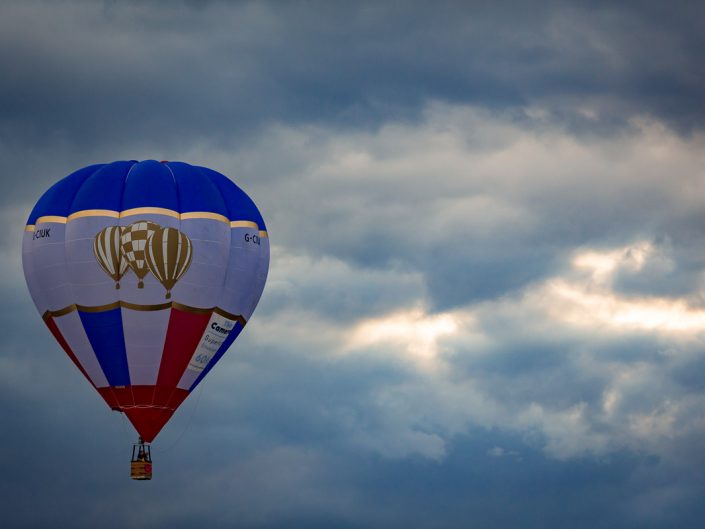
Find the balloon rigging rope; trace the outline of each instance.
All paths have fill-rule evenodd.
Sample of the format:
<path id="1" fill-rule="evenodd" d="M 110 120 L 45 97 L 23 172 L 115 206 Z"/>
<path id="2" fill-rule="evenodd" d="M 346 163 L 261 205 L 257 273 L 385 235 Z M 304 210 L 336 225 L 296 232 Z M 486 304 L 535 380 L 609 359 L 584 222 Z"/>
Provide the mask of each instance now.
<path id="1" fill-rule="evenodd" d="M 199 405 L 200 401 L 203 391 L 203 385 L 201 384 L 198 390 L 198 394 L 194 405 L 191 409 L 187 422 L 184 428 L 172 444 L 165 448 L 159 450 L 160 453 L 164 453 L 169 451 L 175 447 L 180 441 L 183 436 L 189 428 L 191 424 L 196 411 Z"/>
<path id="2" fill-rule="evenodd" d="M 133 435 L 130 431 L 128 424 L 130 424 L 128 419 L 124 412 L 119 413 L 122 417 L 119 421 L 121 425 L 122 434 L 123 433 L 126 440 L 129 440 L 130 444 L 135 442 Z M 119 449 L 119 452 L 124 454 L 124 447 L 122 445 Z"/>
<path id="3" fill-rule="evenodd" d="M 184 428 L 173 442 L 167 448 L 158 450 L 161 453 L 168 452 L 174 448 L 178 444 L 185 433 L 189 429 L 196 411 L 198 408 L 203 391 L 203 386 L 200 385 L 195 403 L 192 407 L 186 424 Z M 129 430 L 131 429 L 127 426 L 130 425 L 127 415 L 124 413 L 120 413 L 122 419 L 120 422 L 122 431 L 126 440 L 130 440 L 130 442 L 134 443 L 133 435 Z M 123 448 L 120 448 L 120 452 L 123 452 Z"/>
<path id="4" fill-rule="evenodd" d="M 129 421 L 125 413 L 121 412 L 120 414 L 122 418 L 121 417 L 120 423 L 122 427 L 123 433 L 124 433 L 126 438 L 132 438 L 132 436 L 130 432 L 128 427 Z"/>

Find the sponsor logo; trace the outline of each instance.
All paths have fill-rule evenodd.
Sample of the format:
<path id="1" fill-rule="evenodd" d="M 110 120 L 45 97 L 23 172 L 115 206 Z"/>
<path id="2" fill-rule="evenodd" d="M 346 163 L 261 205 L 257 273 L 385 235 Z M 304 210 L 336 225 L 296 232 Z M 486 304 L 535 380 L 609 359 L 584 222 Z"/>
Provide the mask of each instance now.
<path id="1" fill-rule="evenodd" d="M 215 330 L 215 331 L 224 335 L 225 335 L 229 334 L 232 329 L 226 328 L 224 328 L 220 326 L 215 322 L 214 321 L 211 325 L 211 329 Z"/>

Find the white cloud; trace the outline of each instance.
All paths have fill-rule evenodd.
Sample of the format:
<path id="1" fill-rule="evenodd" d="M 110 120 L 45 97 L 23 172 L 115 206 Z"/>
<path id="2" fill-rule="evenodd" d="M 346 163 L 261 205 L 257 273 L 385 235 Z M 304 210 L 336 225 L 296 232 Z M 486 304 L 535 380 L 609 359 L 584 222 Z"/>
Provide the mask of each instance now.
<path id="1" fill-rule="evenodd" d="M 624 448 L 664 453 L 670 439 L 689 428 L 685 410 L 678 407 L 686 392 L 649 358 L 628 360 L 610 357 L 604 350 L 631 339 L 650 340 L 668 366 L 698 358 L 691 350 L 705 327 L 705 312 L 683 297 L 625 294 L 614 287 L 617 274 L 635 276 L 649 269 L 655 282 L 678 268 L 669 246 L 657 242 L 650 232 L 675 210 L 684 215 L 705 205 L 695 194 L 680 191 L 698 182 L 703 137 L 681 138 L 654 121 L 636 120 L 630 133 L 617 138 L 575 137 L 551 126 L 536 112 L 532 129 L 469 107 L 430 105 L 422 125 L 391 124 L 369 133 L 275 126 L 256 140 L 251 151 L 220 157 L 226 173 L 228 164 L 243 166 L 254 197 L 263 197 L 275 246 L 269 291 L 264 294 L 288 307 L 259 323 L 258 339 L 275 346 L 280 340 L 315 362 L 318 354 L 328 362 L 382 362 L 405 373 L 403 381 L 382 381 L 370 388 L 365 413 L 378 418 L 370 424 L 340 409 L 332 411 L 357 445 L 394 458 L 418 452 L 434 459 L 443 458 L 447 442 L 473 425 L 540 437 L 547 454 L 560 459 L 604 454 Z M 527 237 L 537 238 L 542 231 L 559 267 L 510 294 L 439 311 L 429 308 L 427 282 L 438 270 L 419 268 L 418 255 L 441 263 L 457 252 L 503 255 Z M 551 344 L 559 353 L 533 370 L 510 364 L 490 367 L 510 351 L 521 361 L 525 344 Z M 592 223 L 605 225 L 606 214 L 621 224 L 598 245 L 578 237 Z M 383 265 L 350 258 L 361 251 L 373 260 L 393 240 L 392 260 Z M 430 241 L 444 241 L 448 252 L 429 257 Z M 350 309 L 343 321 L 330 317 L 336 305 Z M 266 178 L 258 180 L 258 160 L 264 160 Z M 595 392 L 597 398 L 583 396 L 583 391 Z"/>
<path id="2" fill-rule="evenodd" d="M 546 305 L 552 319 L 571 325 L 587 328 L 602 326 L 628 330 L 645 330 L 661 333 L 695 336 L 705 329 L 705 310 L 689 306 L 687 299 L 651 296 L 626 296 L 613 291 L 612 280 L 618 271 L 638 272 L 648 263 L 656 262 L 656 269 L 665 274 L 672 270 L 674 262 L 667 256 L 657 251 L 650 241 L 640 241 L 627 246 L 608 250 L 581 250 L 575 253 L 572 263 L 575 272 L 586 271 L 586 275 L 574 274 L 569 277 L 553 278 L 545 284 L 537 295 L 547 298 L 551 301 Z"/>
<path id="3" fill-rule="evenodd" d="M 364 320 L 353 327 L 343 348 L 347 350 L 365 349 L 366 348 L 385 349 L 389 351 L 399 351 L 408 359 L 426 367 L 433 367 L 438 362 L 441 351 L 441 341 L 444 336 L 456 334 L 459 329 L 459 323 L 451 313 L 429 315 L 420 306 L 410 310 L 389 314 L 376 318 Z"/>
<path id="4" fill-rule="evenodd" d="M 683 299 L 633 298 L 612 290 L 612 276 L 621 269 L 638 272 L 652 260 L 668 259 L 649 242 L 639 241 L 625 247 L 577 250 L 566 269 L 512 297 L 471 305 L 450 311 L 431 313 L 420 304 L 336 323 L 315 312 L 281 313 L 259 325 L 258 335 L 285 341 L 314 361 L 322 354 L 328 361 L 345 358 L 386 363 L 408 374 L 400 381 L 372 386 L 364 413 L 378 418 L 370 423 L 339 409 L 332 414 L 349 433 L 349 442 L 388 457 L 403 457 L 416 453 L 437 460 L 445 456 L 447 442 L 473 425 L 540 437 L 545 453 L 558 459 L 605 455 L 624 448 L 663 454 L 670 441 L 688 429 L 692 406 L 682 407 L 683 392 L 664 370 L 647 360 L 625 361 L 604 356 L 600 348 L 635 333 L 657 341 L 664 337 L 674 337 L 674 344 L 694 342 L 705 328 L 705 317 L 700 309 L 689 307 Z M 547 339 L 546 332 L 566 345 L 558 368 L 571 367 L 558 377 L 569 377 L 578 372 L 595 379 L 601 399 L 584 401 L 579 393 L 550 397 L 552 384 L 562 383 L 555 391 L 565 392 L 561 379 L 544 378 L 544 372 L 528 374 L 512 369 L 495 373 L 497 384 L 485 384 L 486 369 L 481 364 L 507 348 L 522 348 L 522 340 L 533 341 Z M 336 281 L 354 283 L 358 271 L 330 259 L 312 266 L 306 258 L 294 258 L 307 266 L 291 268 L 301 284 L 306 284 L 306 273 L 313 277 L 326 276 L 336 269 Z M 526 377 L 534 376 L 536 387 L 523 402 L 509 398 Z M 462 375 L 454 370 L 458 362 L 469 362 Z M 666 351 L 660 356 L 677 360 L 684 357 Z M 505 321 L 507 326 L 486 326 L 492 321 Z M 281 264 L 294 262 L 281 253 Z M 653 394 L 657 387 L 664 394 Z"/>

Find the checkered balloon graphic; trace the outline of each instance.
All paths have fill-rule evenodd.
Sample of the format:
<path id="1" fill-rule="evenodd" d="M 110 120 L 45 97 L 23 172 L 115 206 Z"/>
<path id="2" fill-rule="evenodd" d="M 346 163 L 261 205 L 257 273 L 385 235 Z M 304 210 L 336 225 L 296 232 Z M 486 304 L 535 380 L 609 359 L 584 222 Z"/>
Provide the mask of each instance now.
<path id="1" fill-rule="evenodd" d="M 138 288 L 144 288 L 143 280 L 149 271 L 149 267 L 145 258 L 145 252 L 148 240 L 154 233 L 162 230 L 162 227 L 155 223 L 142 220 L 133 223 L 123 228 L 121 238 L 121 246 L 122 252 L 129 266 L 139 279 Z"/>

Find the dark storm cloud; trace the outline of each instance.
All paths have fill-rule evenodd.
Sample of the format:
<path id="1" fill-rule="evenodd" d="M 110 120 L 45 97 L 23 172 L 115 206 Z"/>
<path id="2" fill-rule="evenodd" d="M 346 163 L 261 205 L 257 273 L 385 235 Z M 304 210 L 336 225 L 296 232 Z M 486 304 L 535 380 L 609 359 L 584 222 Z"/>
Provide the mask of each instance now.
<path id="1" fill-rule="evenodd" d="M 558 120 L 587 127 L 622 123 L 632 115 L 651 114 L 685 131 L 705 124 L 703 101 L 703 7 L 691 2 L 677 6 L 655 3 L 600 5 L 580 2 L 532 4 L 516 3 L 390 3 L 266 2 L 127 2 L 10 2 L 3 7 L 0 65 L 4 80 L 0 92 L 3 141 L 11 143 L 19 138 L 36 138 L 44 143 L 58 137 L 83 145 L 139 143 L 187 145 L 201 137 L 215 143 L 234 136 L 245 140 L 265 122 L 326 122 L 342 127 L 377 125 L 391 118 L 415 118 L 424 100 L 475 104 L 499 110 L 540 104 Z"/>
<path id="2" fill-rule="evenodd" d="M 2 336 L 0 351 L 1 495 L 12 508 L 2 527 L 344 527 L 628 527 L 700 527 L 703 515 L 701 479 L 705 367 L 701 351 L 702 214 L 703 8 L 695 3 L 469 2 L 54 2 L 15 2 L 0 6 L 0 169 L 2 173 L 0 264 Z M 218 169 L 242 185 L 264 212 L 273 248 L 271 273 L 261 305 L 232 350 L 183 406 L 155 442 L 155 479 L 150 483 L 130 483 L 126 463 L 134 433 L 119 414 L 110 412 L 53 341 L 33 308 L 23 283 L 18 251 L 24 218 L 43 189 L 79 166 L 122 158 L 182 159 Z"/>

